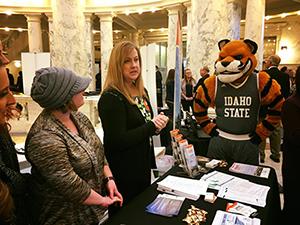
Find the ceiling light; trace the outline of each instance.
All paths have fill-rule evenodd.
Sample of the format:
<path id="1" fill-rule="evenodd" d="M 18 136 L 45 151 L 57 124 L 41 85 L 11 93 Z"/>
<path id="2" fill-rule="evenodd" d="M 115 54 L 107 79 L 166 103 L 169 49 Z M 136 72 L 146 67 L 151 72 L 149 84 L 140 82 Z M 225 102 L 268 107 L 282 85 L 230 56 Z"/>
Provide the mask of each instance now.
<path id="1" fill-rule="evenodd" d="M 10 10 L 6 10 L 8 11 L 4 11 L 5 14 L 9 16 L 13 14 L 14 13 Z"/>

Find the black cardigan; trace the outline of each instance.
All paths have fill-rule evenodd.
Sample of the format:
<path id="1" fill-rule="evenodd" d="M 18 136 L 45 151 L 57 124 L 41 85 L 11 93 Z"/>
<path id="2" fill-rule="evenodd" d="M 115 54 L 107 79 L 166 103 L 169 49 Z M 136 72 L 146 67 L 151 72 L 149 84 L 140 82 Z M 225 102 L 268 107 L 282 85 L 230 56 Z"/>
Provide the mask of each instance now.
<path id="1" fill-rule="evenodd" d="M 117 184 L 119 190 L 123 196 L 125 203 L 144 190 L 148 186 L 151 184 L 151 168 L 155 168 L 155 162 L 154 151 L 151 137 L 155 134 L 156 127 L 152 121 L 145 122 L 144 118 L 136 105 L 132 105 L 122 94 L 115 90 L 110 90 L 104 92 L 100 98 L 98 104 L 98 110 L 104 132 L 104 144 L 105 154 Z M 153 113 L 149 101 L 148 102 L 153 117 Z"/>

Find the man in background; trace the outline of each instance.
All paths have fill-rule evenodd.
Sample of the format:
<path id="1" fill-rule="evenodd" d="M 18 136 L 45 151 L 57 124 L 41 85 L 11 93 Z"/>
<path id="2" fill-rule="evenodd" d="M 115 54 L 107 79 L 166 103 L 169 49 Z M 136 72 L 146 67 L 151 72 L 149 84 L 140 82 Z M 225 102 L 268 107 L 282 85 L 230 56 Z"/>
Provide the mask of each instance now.
<path id="1" fill-rule="evenodd" d="M 207 79 L 209 76 L 209 70 L 208 66 L 203 66 L 200 70 L 200 76 L 201 76 L 198 81 L 194 88 L 194 94 L 197 91 L 198 87 L 204 83 L 205 79 Z"/>
<path id="2" fill-rule="evenodd" d="M 290 95 L 290 87 L 289 78 L 288 74 L 285 73 L 279 70 L 278 67 L 280 63 L 281 59 L 278 55 L 270 55 L 265 61 L 266 70 L 265 71 L 269 74 L 272 79 L 276 80 L 281 87 L 281 93 L 285 99 Z M 282 127 L 281 125 L 279 126 L 274 128 L 273 132 L 272 133 L 269 137 L 270 143 L 270 151 L 271 149 L 270 159 L 279 164 L 280 160 L 281 138 L 281 133 Z M 264 141 L 260 144 L 259 148 L 260 154 L 260 162 L 264 164 L 265 156 L 265 151 L 266 141 Z M 265 118 L 267 109 L 263 108 L 260 111 L 260 119 L 261 119 Z"/>

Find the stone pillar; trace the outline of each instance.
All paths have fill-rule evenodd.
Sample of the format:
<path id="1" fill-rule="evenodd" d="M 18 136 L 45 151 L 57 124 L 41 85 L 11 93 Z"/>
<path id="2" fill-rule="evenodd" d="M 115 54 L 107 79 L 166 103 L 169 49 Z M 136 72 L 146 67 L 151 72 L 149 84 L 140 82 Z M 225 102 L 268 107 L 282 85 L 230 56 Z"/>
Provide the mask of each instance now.
<path id="1" fill-rule="evenodd" d="M 245 24 L 245 33 L 244 38 L 246 39 L 250 39 L 256 42 L 258 46 L 258 50 L 256 55 L 258 63 L 257 65 L 257 69 L 260 70 L 262 69 L 263 56 L 264 38 L 264 26 L 265 8 L 265 4 L 266 0 L 261 0 L 251 1 L 247 1 Z"/>
<path id="2" fill-rule="evenodd" d="M 90 85 L 90 90 L 96 90 L 95 83 L 96 83 L 95 78 L 95 60 L 94 41 L 94 37 L 92 24 L 92 14 L 85 14 L 85 29 L 86 36 L 85 45 L 86 45 L 85 49 L 85 53 L 87 57 L 88 62 L 87 66 L 88 74 L 92 77 L 92 81 Z"/>
<path id="3" fill-rule="evenodd" d="M 239 40 L 240 38 L 240 30 L 241 12 L 241 0 L 228 0 L 228 6 L 227 4 L 228 14 L 229 28 L 228 32 L 228 36 L 232 39 Z"/>
<path id="4" fill-rule="evenodd" d="M 228 38 L 228 26 L 229 28 L 228 20 L 223 18 L 227 18 L 227 10 L 225 10 L 227 6 L 227 0 L 191 0 L 192 6 L 191 36 L 190 53 L 190 67 L 198 80 L 199 76 L 199 70 L 202 66 L 207 65 L 212 73 L 214 73 L 214 63 L 218 57 L 218 43 L 221 39 Z"/>
<path id="5" fill-rule="evenodd" d="M 132 33 L 131 39 L 134 44 L 139 47 L 139 32 L 136 32 Z"/>
<path id="6" fill-rule="evenodd" d="M 113 47 L 113 35 L 112 26 L 113 16 L 110 14 L 100 14 L 102 15 L 98 15 L 100 19 L 100 39 L 101 59 L 101 83 L 103 87 L 107 75 L 108 65 L 111 52 L 111 51 Z"/>
<path id="7" fill-rule="evenodd" d="M 178 13 L 181 14 L 181 7 L 182 6 L 178 5 L 168 8 L 167 7 L 168 13 L 168 38 L 167 57 L 167 71 L 169 71 L 171 69 L 175 69 L 176 57 L 176 39 L 177 29 L 178 17 Z"/>
<path id="8" fill-rule="evenodd" d="M 86 33 L 86 23 L 84 13 L 84 6 L 81 0 L 66 0 L 62 1 L 58 0 L 52 0 L 53 22 L 53 31 L 52 35 L 53 39 L 53 44 L 51 45 L 52 57 L 52 65 L 62 67 L 73 70 L 76 73 L 80 75 L 90 75 L 90 72 L 88 68 L 89 60 L 86 53 L 86 39 L 90 38 L 90 33 Z"/>
<path id="9" fill-rule="evenodd" d="M 53 53 L 54 53 L 53 50 L 53 18 L 52 13 L 46 13 L 46 15 L 48 19 L 49 36 L 49 45 L 50 55 L 50 59 L 51 63 L 49 64 L 53 65 L 52 63 L 53 59 L 52 61 Z"/>
<path id="10" fill-rule="evenodd" d="M 191 2 L 186 2 L 188 3 L 184 3 L 184 6 L 186 6 L 187 21 L 186 38 L 186 56 L 188 67 L 190 67 L 190 45 L 192 33 L 191 34 L 192 29 L 191 25 L 192 20 L 191 15 L 192 17 L 191 8 Z"/>
<path id="11" fill-rule="evenodd" d="M 29 48 L 29 52 L 43 52 L 42 36 L 41 25 L 41 15 L 39 14 L 29 14 L 25 15 L 27 19 L 28 29 L 28 36 Z"/>

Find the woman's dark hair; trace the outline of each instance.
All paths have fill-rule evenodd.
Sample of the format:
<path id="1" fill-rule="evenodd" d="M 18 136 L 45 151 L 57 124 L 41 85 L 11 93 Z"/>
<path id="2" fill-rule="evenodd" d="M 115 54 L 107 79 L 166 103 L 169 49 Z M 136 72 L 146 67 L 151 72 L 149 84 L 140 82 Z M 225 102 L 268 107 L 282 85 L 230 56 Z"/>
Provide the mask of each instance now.
<path id="1" fill-rule="evenodd" d="M 175 69 L 170 69 L 168 72 L 167 78 L 166 81 L 173 80 L 174 80 L 175 74 Z"/>
<path id="2" fill-rule="evenodd" d="M 298 66 L 296 71 L 295 78 L 296 90 L 296 94 L 299 95 L 300 95 L 300 66 Z"/>

